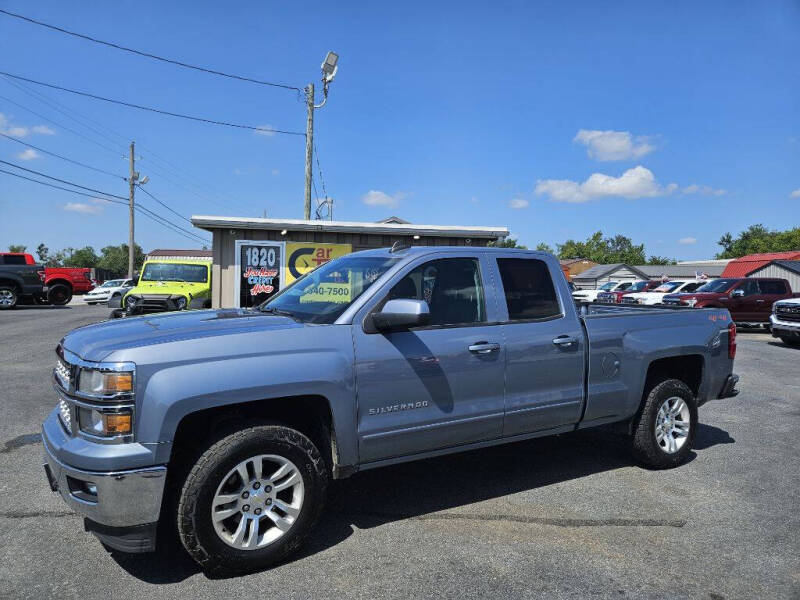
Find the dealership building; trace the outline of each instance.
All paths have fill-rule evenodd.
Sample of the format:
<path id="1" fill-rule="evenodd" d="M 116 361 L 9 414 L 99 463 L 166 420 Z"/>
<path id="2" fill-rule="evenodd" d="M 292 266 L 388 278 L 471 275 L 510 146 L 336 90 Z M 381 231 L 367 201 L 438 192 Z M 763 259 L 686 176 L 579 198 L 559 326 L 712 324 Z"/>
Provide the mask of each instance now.
<path id="1" fill-rule="evenodd" d="M 262 301 L 303 274 L 331 259 L 355 251 L 392 246 L 396 242 L 411 245 L 440 246 L 482 246 L 510 235 L 506 227 L 434 225 L 413 224 L 394 216 L 379 222 L 357 222 L 213 216 L 192 216 L 192 225 L 212 233 L 212 307 L 252 306 Z"/>

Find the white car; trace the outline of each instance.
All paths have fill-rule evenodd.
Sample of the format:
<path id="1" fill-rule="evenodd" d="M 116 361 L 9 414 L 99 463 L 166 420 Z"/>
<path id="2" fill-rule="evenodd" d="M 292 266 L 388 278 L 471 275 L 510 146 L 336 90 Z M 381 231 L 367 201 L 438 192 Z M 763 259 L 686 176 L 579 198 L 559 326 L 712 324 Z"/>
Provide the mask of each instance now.
<path id="1" fill-rule="evenodd" d="M 779 337 L 785 344 L 793 346 L 800 346 L 800 298 L 793 298 L 774 302 L 770 320 L 771 332 L 774 337 Z"/>
<path id="2" fill-rule="evenodd" d="M 611 281 L 602 285 L 600 288 L 592 290 L 587 289 L 585 290 L 582 289 L 576 290 L 572 293 L 573 299 L 577 302 L 596 302 L 599 293 L 607 291 L 619 291 L 624 290 L 631 286 L 634 283 L 632 281 L 622 282 Z"/>
<path id="3" fill-rule="evenodd" d="M 622 297 L 622 304 L 654 305 L 659 304 L 665 295 L 673 293 L 687 293 L 696 291 L 696 289 L 709 282 L 706 280 L 672 280 L 663 283 L 650 291 L 631 293 Z"/>
<path id="4" fill-rule="evenodd" d="M 84 302 L 91 305 L 101 303 L 105 303 L 114 296 L 123 295 L 132 287 L 135 285 L 135 281 L 131 279 L 116 279 L 107 281 L 83 295 Z"/>

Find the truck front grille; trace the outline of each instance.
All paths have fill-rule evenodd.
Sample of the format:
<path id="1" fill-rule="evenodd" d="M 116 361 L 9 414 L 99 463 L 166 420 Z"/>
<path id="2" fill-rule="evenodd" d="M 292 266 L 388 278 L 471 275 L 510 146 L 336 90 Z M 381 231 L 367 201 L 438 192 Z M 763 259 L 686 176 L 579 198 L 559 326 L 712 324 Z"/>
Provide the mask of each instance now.
<path id="1" fill-rule="evenodd" d="M 800 306 L 783 306 L 779 305 L 776 309 L 776 315 L 779 320 L 790 321 L 795 321 L 800 322 Z"/>

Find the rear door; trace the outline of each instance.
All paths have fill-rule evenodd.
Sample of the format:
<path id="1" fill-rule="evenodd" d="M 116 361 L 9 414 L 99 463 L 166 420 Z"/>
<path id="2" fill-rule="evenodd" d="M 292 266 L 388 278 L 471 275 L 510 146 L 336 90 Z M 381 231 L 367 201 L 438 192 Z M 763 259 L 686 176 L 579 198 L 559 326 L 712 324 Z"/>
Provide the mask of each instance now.
<path id="1" fill-rule="evenodd" d="M 495 258 L 496 278 L 500 289 L 499 306 L 503 323 L 502 328 L 506 351 L 506 376 L 504 436 L 513 436 L 579 422 L 583 403 L 585 336 L 572 305 L 564 307 L 553 283 L 561 280 L 561 274 L 550 269 L 547 262 L 537 257 L 510 253 Z"/>
<path id="2" fill-rule="evenodd" d="M 375 332 L 356 321 L 353 325 L 358 406 L 357 410 L 360 460 L 366 463 L 501 437 L 503 423 L 505 351 L 498 319 L 496 298 L 486 266 L 486 259 L 468 255 L 448 254 L 446 258 L 420 259 L 394 278 L 389 288 L 366 308 L 366 312 L 378 311 L 388 299 L 409 298 L 427 301 L 432 312 L 429 326 L 385 333 Z"/>

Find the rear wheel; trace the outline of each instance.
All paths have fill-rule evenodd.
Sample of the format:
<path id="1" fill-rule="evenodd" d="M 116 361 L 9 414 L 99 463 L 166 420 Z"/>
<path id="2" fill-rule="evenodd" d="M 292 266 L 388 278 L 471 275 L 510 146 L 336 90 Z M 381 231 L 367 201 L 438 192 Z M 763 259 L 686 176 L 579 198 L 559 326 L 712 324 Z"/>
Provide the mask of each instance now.
<path id="1" fill-rule="evenodd" d="M 698 413 L 695 397 L 686 384 L 676 379 L 666 379 L 652 387 L 646 398 L 641 412 L 634 421 L 632 445 L 634 456 L 646 466 L 657 469 L 673 468 L 684 462 L 690 453 L 697 427 Z"/>
<path id="2" fill-rule="evenodd" d="M 193 559 L 207 571 L 215 573 L 238 573 L 266 567 L 281 561 L 300 548 L 308 536 L 323 507 L 328 476 L 320 453 L 311 441 L 302 433 L 286 427 L 270 425 L 243 429 L 225 437 L 209 447 L 192 467 L 179 495 L 177 523 L 180 540 Z"/>
<path id="3" fill-rule="evenodd" d="M 0 310 L 9 310 L 15 307 L 19 298 L 16 289 L 10 286 L 0 286 Z"/>
<path id="4" fill-rule="evenodd" d="M 52 305 L 59 306 L 68 304 L 72 297 L 72 291 L 66 284 L 56 284 L 49 287 L 47 295 L 48 302 Z"/>

